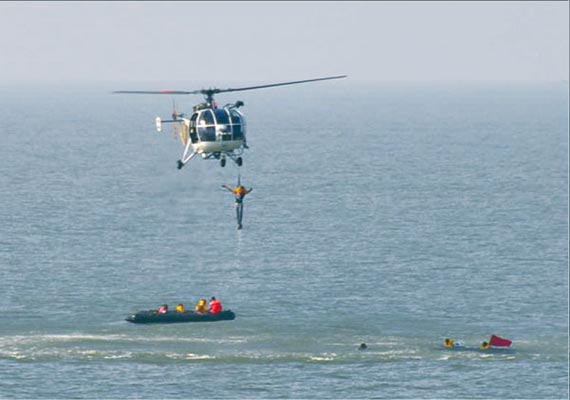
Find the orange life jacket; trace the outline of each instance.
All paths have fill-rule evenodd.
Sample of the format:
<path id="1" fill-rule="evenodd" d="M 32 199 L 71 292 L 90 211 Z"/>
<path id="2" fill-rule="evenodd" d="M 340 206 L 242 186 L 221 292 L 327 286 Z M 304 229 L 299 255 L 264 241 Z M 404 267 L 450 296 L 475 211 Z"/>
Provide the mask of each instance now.
<path id="1" fill-rule="evenodd" d="M 236 196 L 240 196 L 242 197 L 246 195 L 247 193 L 246 189 L 242 186 L 237 186 L 234 192 Z"/>

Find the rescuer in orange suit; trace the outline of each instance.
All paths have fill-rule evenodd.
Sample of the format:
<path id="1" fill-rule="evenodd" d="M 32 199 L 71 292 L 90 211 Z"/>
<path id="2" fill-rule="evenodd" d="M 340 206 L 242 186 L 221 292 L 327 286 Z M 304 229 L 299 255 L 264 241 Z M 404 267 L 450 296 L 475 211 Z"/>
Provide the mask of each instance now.
<path id="1" fill-rule="evenodd" d="M 219 300 L 218 300 L 214 297 L 212 297 L 209 304 L 210 308 L 209 309 L 209 313 L 212 314 L 216 314 L 222 311 L 222 306 Z"/>
<path id="2" fill-rule="evenodd" d="M 237 186 L 233 189 L 226 185 L 222 185 L 222 187 L 231 192 L 235 195 L 235 201 L 237 225 L 237 230 L 242 229 L 243 207 L 243 200 L 246 195 L 252 191 L 252 188 L 247 189 L 243 186 L 242 186 L 240 182 L 240 178 L 238 176 L 238 182 Z"/>

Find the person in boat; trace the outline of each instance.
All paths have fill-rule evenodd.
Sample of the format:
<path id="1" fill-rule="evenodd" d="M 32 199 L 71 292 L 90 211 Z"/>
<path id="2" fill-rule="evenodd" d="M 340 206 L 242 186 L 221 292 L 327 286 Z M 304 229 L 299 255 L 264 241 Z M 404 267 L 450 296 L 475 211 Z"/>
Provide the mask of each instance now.
<path id="1" fill-rule="evenodd" d="M 238 182 L 237 186 L 233 189 L 227 185 L 222 185 L 222 187 L 235 195 L 235 202 L 234 204 L 236 208 L 236 216 L 238 225 L 238 229 L 242 229 L 243 207 L 243 201 L 246 195 L 250 193 L 254 189 L 252 188 L 247 189 L 241 185 L 240 181 L 240 177 L 238 177 Z"/>
<path id="2" fill-rule="evenodd" d="M 198 303 L 195 307 L 195 309 L 198 314 L 203 314 L 207 312 L 208 310 L 207 304 L 206 303 L 206 299 L 200 299 Z"/>
<path id="3" fill-rule="evenodd" d="M 210 301 L 209 308 L 209 313 L 212 314 L 216 314 L 221 312 L 222 311 L 222 307 L 221 302 L 214 297 L 212 297 Z"/>
<path id="4" fill-rule="evenodd" d="M 181 313 L 185 312 L 185 308 L 183 304 L 178 304 L 176 307 L 176 311 Z"/>
<path id="5" fill-rule="evenodd" d="M 167 304 L 163 304 L 157 311 L 158 314 L 166 314 L 168 311 L 168 306 Z"/>
<path id="6" fill-rule="evenodd" d="M 450 338 L 446 338 L 444 342 L 444 346 L 447 348 L 451 348 L 455 346 L 455 342 L 454 339 Z"/>

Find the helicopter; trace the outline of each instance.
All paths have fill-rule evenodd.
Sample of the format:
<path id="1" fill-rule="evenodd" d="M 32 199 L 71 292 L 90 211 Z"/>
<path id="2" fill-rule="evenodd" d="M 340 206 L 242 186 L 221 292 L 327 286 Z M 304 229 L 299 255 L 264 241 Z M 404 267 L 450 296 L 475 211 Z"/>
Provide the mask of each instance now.
<path id="1" fill-rule="evenodd" d="M 162 123 L 173 123 L 175 132 L 177 133 L 184 148 L 182 158 L 177 161 L 177 168 L 181 169 L 198 154 L 204 159 L 216 159 L 220 161 L 221 168 L 225 166 L 227 158 L 231 159 L 240 168 L 243 163 L 242 153 L 248 148 L 246 137 L 246 123 L 243 113 L 238 109 L 245 104 L 241 100 L 227 104 L 220 108 L 214 100 L 214 95 L 220 93 L 242 91 L 289 85 L 344 78 L 348 75 L 326 77 L 262 85 L 246 87 L 221 89 L 213 88 L 188 91 L 169 90 L 151 91 L 140 91 L 122 90 L 112 92 L 119 94 L 150 94 L 175 95 L 202 94 L 206 101 L 193 106 L 193 112 L 189 119 L 182 113 L 178 113 L 173 105 L 172 119 L 165 120 L 157 116 L 155 122 L 157 131 L 162 132 Z"/>

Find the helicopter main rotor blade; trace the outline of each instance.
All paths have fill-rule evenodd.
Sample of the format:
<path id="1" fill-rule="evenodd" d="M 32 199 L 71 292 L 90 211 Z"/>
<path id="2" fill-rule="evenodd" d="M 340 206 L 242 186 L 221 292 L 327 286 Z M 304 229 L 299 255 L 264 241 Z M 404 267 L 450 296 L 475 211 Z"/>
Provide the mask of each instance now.
<path id="1" fill-rule="evenodd" d="M 162 90 L 158 91 L 115 91 L 112 93 L 123 94 L 175 94 L 202 94 L 203 90 L 189 91 L 185 91 L 165 90 Z"/>
<path id="2" fill-rule="evenodd" d="M 305 83 L 328 80 L 345 78 L 348 75 L 343 75 L 339 76 L 335 76 L 295 81 L 279 83 L 246 87 L 222 89 L 213 88 L 190 91 L 167 90 L 153 91 L 131 91 L 129 90 L 115 91 L 112 93 L 129 94 L 169 94 L 173 95 L 202 94 L 210 97 L 216 94 L 226 92 L 244 91 L 249 90 L 281 86 Z"/>
<path id="3" fill-rule="evenodd" d="M 257 89 L 273 87 L 289 85 L 305 83 L 312 82 L 327 80 L 337 79 L 341 79 L 347 77 L 347 75 L 342 75 L 340 76 L 336 76 L 320 78 L 311 79 L 296 81 L 287 82 L 272 84 L 262 85 L 247 87 L 240 88 L 218 89 L 214 89 L 216 93 L 229 92 L 250 90 Z"/>

